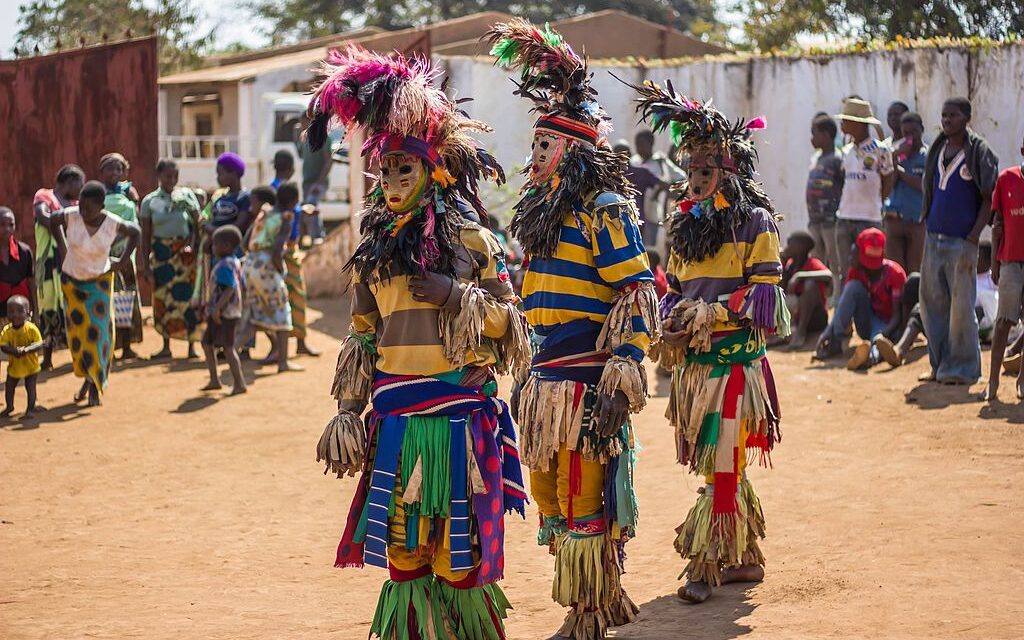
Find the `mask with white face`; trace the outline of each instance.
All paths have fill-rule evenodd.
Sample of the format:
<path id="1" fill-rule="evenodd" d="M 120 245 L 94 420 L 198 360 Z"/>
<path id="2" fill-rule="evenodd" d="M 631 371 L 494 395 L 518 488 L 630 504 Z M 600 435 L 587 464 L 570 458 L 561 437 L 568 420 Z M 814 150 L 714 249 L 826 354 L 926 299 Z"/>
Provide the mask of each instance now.
<path id="1" fill-rule="evenodd" d="M 417 156 L 399 151 L 384 154 L 380 159 L 380 181 L 388 209 L 396 213 L 405 213 L 415 208 L 419 203 L 428 181 L 428 173 L 423 161 Z"/>
<path id="2" fill-rule="evenodd" d="M 547 133 L 537 132 L 534 137 L 532 148 L 531 182 L 545 182 L 554 173 L 562 159 L 566 145 L 565 138 Z"/>

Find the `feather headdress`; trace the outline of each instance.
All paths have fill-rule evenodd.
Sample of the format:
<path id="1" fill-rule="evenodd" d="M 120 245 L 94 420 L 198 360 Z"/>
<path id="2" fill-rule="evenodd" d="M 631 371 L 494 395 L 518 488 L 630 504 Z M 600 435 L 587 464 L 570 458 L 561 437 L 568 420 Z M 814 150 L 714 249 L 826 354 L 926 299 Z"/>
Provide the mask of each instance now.
<path id="1" fill-rule="evenodd" d="M 740 120 L 730 121 L 708 101 L 704 102 L 677 94 L 668 80 L 664 88 L 655 82 L 646 79 L 640 87 L 626 83 L 640 94 L 636 101 L 641 118 L 649 123 L 655 132 L 668 131 L 681 153 L 713 157 L 721 160 L 723 169 L 739 174 L 753 176 L 758 153 L 751 139 L 752 131 L 765 128 L 765 121 L 762 116 L 749 121 Z"/>
<path id="2" fill-rule="evenodd" d="M 370 190 L 365 203 L 366 211 L 361 224 L 363 239 L 348 265 L 365 277 L 378 267 L 396 267 L 400 272 L 413 273 L 434 269 L 447 273 L 453 269 L 459 201 L 465 201 L 485 219 L 487 214 L 478 194 L 479 180 L 490 179 L 503 183 L 505 174 L 495 158 L 476 143 L 471 133 L 492 131 L 485 123 L 472 119 L 435 84 L 441 74 L 428 60 L 375 54 L 353 44 L 343 49 L 331 51 L 322 66 L 323 81 L 314 89 L 308 112 L 310 122 L 306 137 L 314 150 L 325 145 L 330 127 L 343 126 L 349 133 L 362 128 L 366 135 L 361 154 L 373 158 L 388 152 L 401 151 L 420 157 L 427 165 L 432 183 L 423 196 L 424 205 L 411 214 L 413 221 L 398 223 L 397 216 L 388 210 L 379 184 Z"/>
<path id="3" fill-rule="evenodd" d="M 527 183 L 509 229 L 529 256 L 550 257 L 556 249 L 565 213 L 573 212 L 601 193 L 612 192 L 627 198 L 633 197 L 635 191 L 626 177 L 628 156 L 614 153 L 607 143 L 607 137 L 611 130 L 610 119 L 597 102 L 597 92 L 591 85 L 592 75 L 587 68 L 586 58 L 577 54 L 562 36 L 547 26 L 541 29 L 522 19 L 514 19 L 506 23 L 495 24 L 484 36 L 492 45 L 491 54 L 496 57 L 496 64 L 504 68 L 519 68 L 520 76 L 514 93 L 533 102 L 532 112 L 540 114 L 534 130 L 568 139 L 569 143 L 555 174 L 543 184 Z M 528 166 L 523 174 L 531 173 Z"/>
<path id="4" fill-rule="evenodd" d="M 669 132 L 679 149 L 678 156 L 689 155 L 693 164 L 700 162 L 723 170 L 718 190 L 702 201 L 694 201 L 684 198 L 688 190 L 685 180 L 672 185 L 671 192 L 676 199 L 677 211 L 668 222 L 668 230 L 673 250 L 687 262 L 699 262 L 713 255 L 731 238 L 738 227 L 752 217 L 754 209 L 764 209 L 769 216 L 775 217 L 773 206 L 763 188 L 755 179 L 757 151 L 751 139 L 752 131 L 765 128 L 765 118 L 731 121 L 712 105 L 711 101 L 702 102 L 676 93 L 669 80 L 664 87 L 647 79 L 640 87 L 620 80 L 638 92 L 637 111 L 655 132 Z"/>
<path id="5" fill-rule="evenodd" d="M 496 64 L 507 69 L 519 68 L 520 76 L 515 94 L 533 102 L 533 111 L 539 114 L 538 129 L 547 125 L 556 133 L 595 144 L 611 132 L 610 119 L 597 102 L 597 92 L 591 84 L 593 74 L 588 70 L 586 59 L 577 54 L 561 35 L 546 25 L 542 30 L 524 19 L 514 18 L 508 22 L 495 24 L 484 36 L 492 46 L 490 53 L 496 57 Z"/>

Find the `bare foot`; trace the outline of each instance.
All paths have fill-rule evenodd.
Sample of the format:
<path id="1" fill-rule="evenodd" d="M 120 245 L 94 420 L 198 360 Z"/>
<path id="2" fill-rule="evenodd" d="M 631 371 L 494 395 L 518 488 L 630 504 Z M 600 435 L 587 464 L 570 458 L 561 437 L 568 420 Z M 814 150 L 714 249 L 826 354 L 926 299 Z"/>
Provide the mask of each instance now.
<path id="1" fill-rule="evenodd" d="M 1016 396 L 1018 400 L 1024 400 L 1024 381 L 1018 379 L 1016 387 Z"/>
<path id="2" fill-rule="evenodd" d="M 90 385 L 87 381 L 82 384 L 79 390 L 74 397 L 74 402 L 77 403 L 81 402 L 87 398 L 90 389 Z"/>
<path id="3" fill-rule="evenodd" d="M 258 364 L 261 366 L 269 366 L 277 363 L 279 359 L 276 351 L 271 351 L 267 356 L 260 360 L 259 360 Z"/>
<path id="4" fill-rule="evenodd" d="M 47 410 L 44 406 L 40 405 L 35 405 L 35 406 L 27 408 L 23 415 L 24 418 L 29 418 L 33 417 L 38 414 Z"/>
<path id="5" fill-rule="evenodd" d="M 764 577 L 764 568 L 758 565 L 742 565 L 740 566 L 726 568 L 723 572 L 722 577 L 722 583 L 725 584 L 737 582 L 761 582 Z"/>
<path id="6" fill-rule="evenodd" d="M 89 396 L 88 405 L 86 406 L 93 407 L 97 407 L 102 405 L 98 392 L 92 391 L 91 389 Z"/>
<path id="7" fill-rule="evenodd" d="M 297 354 L 307 355 L 313 357 L 319 357 L 321 354 L 321 352 L 313 349 L 306 344 L 305 341 L 299 341 L 297 348 Z"/>
<path id="8" fill-rule="evenodd" d="M 989 382 L 989 384 L 983 393 L 982 398 L 985 402 L 992 403 L 998 401 L 998 391 L 999 383 L 998 379 L 994 377 Z"/>
<path id="9" fill-rule="evenodd" d="M 44 359 L 41 363 L 41 370 L 46 371 L 52 370 L 53 368 L 52 360 L 48 359 Z"/>
<path id="10" fill-rule="evenodd" d="M 172 353 L 169 348 L 167 349 L 162 349 L 155 353 L 150 356 L 150 360 L 156 360 L 167 359 L 172 357 Z"/>
<path id="11" fill-rule="evenodd" d="M 712 594 L 712 588 L 707 582 L 699 581 L 690 581 L 678 589 L 677 594 L 680 599 L 697 604 L 701 603 L 708 599 Z"/>
<path id="12" fill-rule="evenodd" d="M 0 411 L 0 416 L 5 417 L 12 415 L 12 414 L 14 410 L 13 406 L 8 406 L 2 411 Z"/>
<path id="13" fill-rule="evenodd" d="M 208 384 L 201 388 L 201 391 L 213 391 L 222 389 L 222 385 L 217 381 L 211 380 Z"/>
<path id="14" fill-rule="evenodd" d="M 199 358 L 194 343 L 189 343 L 188 351 L 187 354 L 186 359 L 190 360 Z"/>
<path id="15" fill-rule="evenodd" d="M 247 387 L 243 386 L 236 386 L 232 388 L 232 389 L 229 395 L 232 396 L 242 395 L 247 393 Z"/>
<path id="16" fill-rule="evenodd" d="M 936 381 L 936 375 L 934 371 L 929 371 L 918 376 L 917 380 L 920 382 L 932 382 Z"/>
<path id="17" fill-rule="evenodd" d="M 289 362 L 278 366 L 278 373 L 289 372 L 296 372 L 303 371 L 306 369 L 300 365 Z"/>
<path id="18" fill-rule="evenodd" d="M 135 359 L 138 357 L 136 352 L 131 349 L 122 349 L 122 353 L 120 359 L 121 361 L 126 360 Z"/>

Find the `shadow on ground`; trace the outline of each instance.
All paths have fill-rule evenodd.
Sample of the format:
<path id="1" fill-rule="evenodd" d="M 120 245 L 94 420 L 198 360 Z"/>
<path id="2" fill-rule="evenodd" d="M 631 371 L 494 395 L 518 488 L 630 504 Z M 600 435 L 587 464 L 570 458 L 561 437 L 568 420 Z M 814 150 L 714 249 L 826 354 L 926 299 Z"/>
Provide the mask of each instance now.
<path id="1" fill-rule="evenodd" d="M 728 640 L 746 635 L 751 632 L 751 627 L 737 621 L 750 615 L 756 606 L 749 602 L 748 590 L 757 585 L 747 584 L 731 584 L 716 588 L 712 597 L 700 605 L 686 603 L 674 595 L 665 595 L 639 606 L 640 612 L 638 620 L 634 623 L 614 630 L 610 637 L 620 640 L 645 640 L 671 638 L 698 638 L 702 640 Z"/>
<path id="2" fill-rule="evenodd" d="M 321 312 L 319 317 L 309 323 L 309 328 L 331 336 L 335 338 L 340 339 L 348 335 L 349 325 L 351 320 L 350 305 L 350 296 L 346 295 L 340 298 L 316 298 L 308 301 L 308 308 Z"/>
<path id="3" fill-rule="evenodd" d="M 6 429 L 12 431 L 28 431 L 37 429 L 46 424 L 66 423 L 88 415 L 90 409 L 83 404 L 70 403 L 49 408 L 44 411 L 40 411 L 30 417 L 17 414 L 0 418 L 0 429 Z"/>

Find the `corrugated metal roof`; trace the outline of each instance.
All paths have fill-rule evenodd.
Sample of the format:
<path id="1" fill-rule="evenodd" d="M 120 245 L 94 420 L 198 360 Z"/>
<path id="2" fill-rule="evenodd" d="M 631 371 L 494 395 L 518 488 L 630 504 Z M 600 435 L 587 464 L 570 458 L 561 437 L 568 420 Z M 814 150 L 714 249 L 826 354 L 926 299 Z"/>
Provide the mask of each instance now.
<path id="1" fill-rule="evenodd" d="M 159 78 L 160 86 L 186 84 L 236 82 L 254 77 L 260 73 L 294 66 L 307 65 L 312 69 L 321 60 L 325 57 L 328 49 L 325 45 L 308 50 L 240 63 L 212 67 L 183 72 Z"/>

